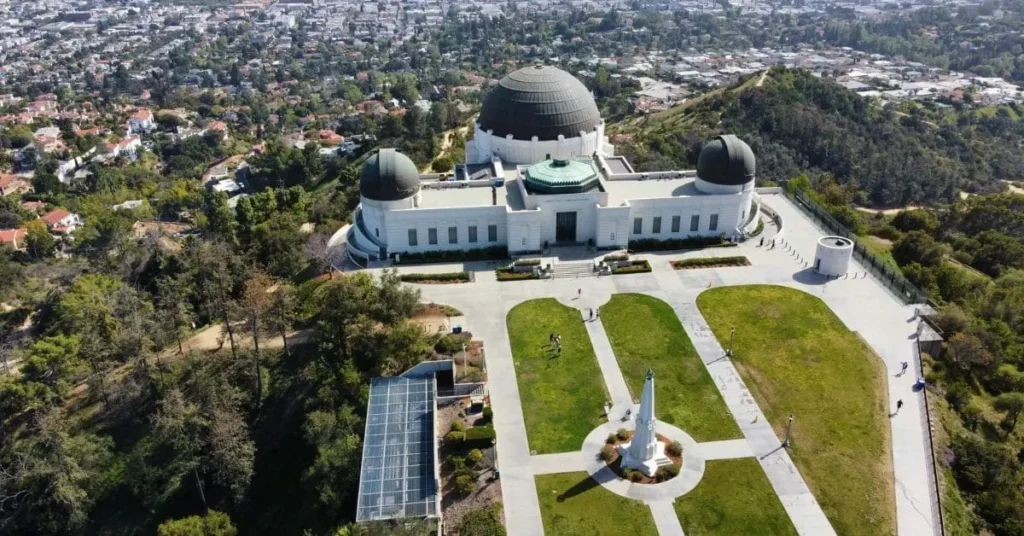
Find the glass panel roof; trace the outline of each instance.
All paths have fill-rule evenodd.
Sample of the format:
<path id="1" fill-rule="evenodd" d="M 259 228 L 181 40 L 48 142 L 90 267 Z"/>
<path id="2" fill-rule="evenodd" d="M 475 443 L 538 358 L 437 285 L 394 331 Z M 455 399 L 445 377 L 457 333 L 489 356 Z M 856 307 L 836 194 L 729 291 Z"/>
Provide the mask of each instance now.
<path id="1" fill-rule="evenodd" d="M 397 518 L 437 516 L 436 445 L 434 435 L 434 379 L 430 378 L 387 377 L 372 379 L 365 433 L 356 522 Z"/>

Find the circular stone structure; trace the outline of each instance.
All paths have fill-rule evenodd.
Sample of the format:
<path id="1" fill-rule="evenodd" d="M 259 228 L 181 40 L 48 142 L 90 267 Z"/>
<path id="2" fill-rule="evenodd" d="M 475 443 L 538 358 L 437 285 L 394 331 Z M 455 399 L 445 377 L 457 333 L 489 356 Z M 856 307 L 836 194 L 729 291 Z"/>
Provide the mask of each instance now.
<path id="1" fill-rule="evenodd" d="M 541 141 L 556 140 L 561 136 L 567 138 L 579 136 L 581 132 L 590 132 L 603 122 L 594 99 L 583 83 L 570 74 L 555 67 L 539 65 L 517 70 L 502 78 L 494 89 L 485 98 L 478 121 L 480 128 L 485 131 L 492 131 L 493 135 L 503 137 L 510 135 L 515 139 L 530 140 L 535 137 Z"/>
<path id="2" fill-rule="evenodd" d="M 420 189 L 419 173 L 415 165 L 408 157 L 392 148 L 384 148 L 368 158 L 362 168 L 360 179 L 360 195 L 364 198 L 376 201 L 388 202 L 402 200 L 416 195 Z"/>
<path id="3" fill-rule="evenodd" d="M 848 238 L 837 236 L 826 236 L 819 239 L 817 244 L 814 265 L 814 270 L 820 274 L 832 277 L 842 276 L 847 273 L 853 252 L 854 242 Z"/>
<path id="4" fill-rule="evenodd" d="M 565 159 L 554 159 L 540 162 L 527 168 L 525 174 L 526 185 L 534 192 L 545 194 L 565 194 L 578 193 L 590 190 L 598 185 L 598 175 L 592 163 Z"/>

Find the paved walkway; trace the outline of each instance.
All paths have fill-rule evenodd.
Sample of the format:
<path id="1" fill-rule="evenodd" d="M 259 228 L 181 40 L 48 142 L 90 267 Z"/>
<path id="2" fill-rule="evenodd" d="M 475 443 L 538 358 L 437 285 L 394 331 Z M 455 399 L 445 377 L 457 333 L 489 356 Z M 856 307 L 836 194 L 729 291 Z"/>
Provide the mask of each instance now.
<path id="1" fill-rule="evenodd" d="M 699 443 L 696 445 L 699 450 L 700 455 L 705 461 L 742 458 L 756 456 L 747 439 L 737 439 Z"/>
<path id="2" fill-rule="evenodd" d="M 634 410 L 634 404 L 627 385 L 612 349 L 611 345 L 600 319 L 585 322 L 586 327 L 612 402 L 612 407 L 608 415 L 609 420 L 618 421 L 623 417 L 627 409 Z"/>
<path id="3" fill-rule="evenodd" d="M 769 195 L 762 199 L 783 216 L 785 239 L 796 247 L 769 250 L 752 241 L 737 248 L 645 256 L 653 265 L 654 273 L 594 278 L 497 283 L 493 278 L 493 266 L 480 263 L 430 266 L 431 271 L 478 269 L 476 284 L 420 286 L 425 299 L 458 307 L 468 316 L 468 329 L 485 342 L 490 378 L 489 387 L 494 413 L 508 533 L 530 535 L 543 533 L 531 460 L 505 321 L 508 310 L 519 302 L 541 297 L 554 297 L 569 304 L 579 288 L 583 288 L 583 303 L 616 293 L 639 292 L 659 297 L 673 306 L 724 396 L 753 452 L 760 454 L 779 446 L 779 440 L 765 420 L 695 306 L 696 294 L 712 286 L 755 284 L 779 284 L 820 296 L 850 329 L 859 333 L 883 360 L 889 372 L 889 393 L 891 405 L 899 398 L 906 402 L 899 416 L 891 419 L 898 533 L 905 534 L 938 534 L 937 505 L 930 466 L 931 453 L 922 395 L 911 390 L 916 375 L 895 376 L 902 361 L 909 361 L 912 371 L 920 369 L 913 347 L 916 328 L 911 307 L 903 305 L 875 280 L 868 277 L 827 282 L 806 270 L 798 259 L 812 259 L 817 238 L 825 234 L 784 197 Z M 813 527 L 811 534 L 829 534 L 818 507 L 783 450 L 760 461 L 797 527 Z M 668 264 L 669 259 L 737 255 L 748 256 L 754 266 L 675 272 Z M 587 325 L 596 348 L 599 342 L 598 326 Z M 863 267 L 854 262 L 852 270 L 863 271 Z M 424 271 L 424 266 L 417 266 L 405 270 Z"/>
<path id="4" fill-rule="evenodd" d="M 673 501 L 649 501 L 647 503 L 650 508 L 657 530 L 661 536 L 684 536 L 683 530 L 677 515 L 673 507 Z"/>
<path id="5" fill-rule="evenodd" d="M 578 452 L 568 452 L 566 453 L 548 454 L 531 456 L 531 463 L 534 475 L 550 474 L 583 471 L 585 471 L 586 467 L 583 459 Z"/>

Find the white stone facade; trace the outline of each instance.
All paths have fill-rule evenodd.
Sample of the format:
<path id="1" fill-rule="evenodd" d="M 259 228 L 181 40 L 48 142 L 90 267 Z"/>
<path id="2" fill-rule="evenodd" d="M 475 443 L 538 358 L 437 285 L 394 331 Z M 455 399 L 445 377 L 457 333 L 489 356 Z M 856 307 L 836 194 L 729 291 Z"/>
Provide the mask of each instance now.
<path id="1" fill-rule="evenodd" d="M 504 137 L 495 135 L 489 130 L 485 132 L 477 122 L 474 131 L 474 137 L 466 144 L 466 161 L 471 164 L 492 162 L 495 158 L 510 164 L 530 164 L 553 158 L 587 157 L 596 154 L 610 156 L 614 154 L 614 148 L 605 136 L 604 124 L 600 124 L 591 132 L 581 132 L 579 136 L 567 138 L 561 135 L 555 140 L 539 140 L 536 135 L 531 140 L 516 139 L 510 134 Z"/>

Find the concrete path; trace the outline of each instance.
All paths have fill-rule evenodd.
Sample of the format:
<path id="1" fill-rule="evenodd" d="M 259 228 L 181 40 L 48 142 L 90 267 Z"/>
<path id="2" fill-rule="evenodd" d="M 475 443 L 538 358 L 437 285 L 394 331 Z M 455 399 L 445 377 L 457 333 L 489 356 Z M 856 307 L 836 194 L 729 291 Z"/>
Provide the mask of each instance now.
<path id="1" fill-rule="evenodd" d="M 755 455 L 747 439 L 738 439 L 736 440 L 728 440 L 700 443 L 696 444 L 700 455 L 705 461 L 732 459 L 750 457 Z"/>
<path id="2" fill-rule="evenodd" d="M 531 457 L 531 463 L 534 475 L 550 474 L 571 472 L 586 471 L 586 466 L 579 452 L 568 452 L 566 453 L 535 455 Z"/>
<path id="3" fill-rule="evenodd" d="M 673 501 L 651 501 L 647 503 L 650 508 L 657 530 L 661 536 L 684 536 L 683 530 L 677 515 L 673 507 Z"/>
<path id="4" fill-rule="evenodd" d="M 609 421 L 618 421 L 623 417 L 627 409 L 633 410 L 634 404 L 625 380 L 619 367 L 603 325 L 599 318 L 584 323 L 591 340 L 612 404 L 612 408 L 608 415 Z"/>

